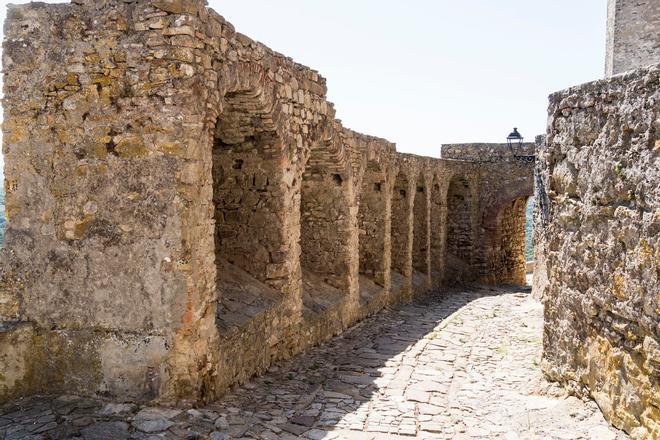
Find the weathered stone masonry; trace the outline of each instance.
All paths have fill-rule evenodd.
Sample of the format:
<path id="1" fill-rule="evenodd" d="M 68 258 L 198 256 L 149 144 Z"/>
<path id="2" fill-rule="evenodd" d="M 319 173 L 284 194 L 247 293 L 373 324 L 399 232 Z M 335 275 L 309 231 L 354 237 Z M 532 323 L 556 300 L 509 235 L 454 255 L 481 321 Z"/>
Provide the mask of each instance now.
<path id="1" fill-rule="evenodd" d="M 534 290 L 544 300 L 545 312 L 543 368 L 548 376 L 563 383 L 577 393 L 593 397 L 609 421 L 639 439 L 660 438 L 660 240 L 660 78 L 660 64 L 608 79 L 571 88 L 551 95 L 547 141 L 538 152 L 537 165 L 540 179 L 537 188 L 535 223 L 536 263 Z"/>
<path id="2" fill-rule="evenodd" d="M 660 39 L 657 34 L 660 27 L 660 3 L 656 0 L 608 0 L 607 46 L 605 68 L 605 76 L 609 77 L 618 74 L 660 62 Z"/>
<path id="3" fill-rule="evenodd" d="M 521 205 L 532 192 L 532 165 L 511 160 L 502 145 L 446 146 L 441 160 L 398 153 L 390 142 L 343 129 L 326 97 L 325 80 L 316 72 L 244 36 L 200 0 L 76 1 L 72 4 L 33 4 L 10 7 L 5 27 L 4 58 L 4 145 L 8 221 L 6 245 L 0 254 L 0 400 L 35 393 L 76 392 L 125 399 L 173 402 L 209 400 L 266 368 L 336 334 L 370 313 L 448 282 L 523 282 Z"/>

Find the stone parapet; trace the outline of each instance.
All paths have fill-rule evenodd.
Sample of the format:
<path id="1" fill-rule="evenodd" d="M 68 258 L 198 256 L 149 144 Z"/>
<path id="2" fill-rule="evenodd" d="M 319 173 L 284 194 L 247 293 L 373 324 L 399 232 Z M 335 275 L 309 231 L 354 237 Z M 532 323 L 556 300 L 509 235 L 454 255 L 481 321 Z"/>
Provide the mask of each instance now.
<path id="1" fill-rule="evenodd" d="M 470 143 L 468 144 L 443 144 L 441 148 L 440 157 L 447 160 L 462 160 L 484 162 L 492 162 L 515 161 L 514 155 L 523 156 L 533 156 L 535 149 L 535 143 L 524 143 L 521 145 L 515 144 L 510 147 L 507 143 Z"/>

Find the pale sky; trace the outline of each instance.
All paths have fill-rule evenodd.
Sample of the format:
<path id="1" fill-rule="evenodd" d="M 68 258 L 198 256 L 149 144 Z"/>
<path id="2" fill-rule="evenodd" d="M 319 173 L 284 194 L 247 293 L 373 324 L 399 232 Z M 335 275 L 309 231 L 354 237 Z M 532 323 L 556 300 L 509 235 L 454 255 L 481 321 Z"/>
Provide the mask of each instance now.
<path id="1" fill-rule="evenodd" d="M 237 30 L 318 71 L 328 80 L 328 99 L 336 104 L 337 116 L 346 127 L 395 142 L 399 151 L 438 157 L 441 144 L 459 142 L 502 142 L 515 124 L 528 141 L 545 132 L 548 93 L 603 77 L 605 53 L 606 0 L 381 0 L 210 0 L 208 4 L 233 24 Z M 7 0 L 0 0 L 0 19 L 4 20 Z"/>

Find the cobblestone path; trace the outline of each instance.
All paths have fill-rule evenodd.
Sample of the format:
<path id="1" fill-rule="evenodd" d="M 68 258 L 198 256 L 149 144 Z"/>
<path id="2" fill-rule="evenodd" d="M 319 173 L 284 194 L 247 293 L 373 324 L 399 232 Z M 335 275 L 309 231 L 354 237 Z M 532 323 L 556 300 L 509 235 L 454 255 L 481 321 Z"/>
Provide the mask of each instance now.
<path id="1" fill-rule="evenodd" d="M 625 439 L 624 434 L 609 427 L 593 402 L 565 396 L 557 386 L 544 381 L 538 366 L 541 349 L 542 307 L 524 290 L 482 288 L 439 295 L 374 316 L 305 356 L 271 369 L 266 376 L 254 379 L 221 400 L 204 408 L 186 410 L 145 407 L 65 396 L 24 400 L 0 409 L 0 439 L 197 439 L 259 438 L 264 439 L 402 439 L 411 437 L 433 439 Z"/>

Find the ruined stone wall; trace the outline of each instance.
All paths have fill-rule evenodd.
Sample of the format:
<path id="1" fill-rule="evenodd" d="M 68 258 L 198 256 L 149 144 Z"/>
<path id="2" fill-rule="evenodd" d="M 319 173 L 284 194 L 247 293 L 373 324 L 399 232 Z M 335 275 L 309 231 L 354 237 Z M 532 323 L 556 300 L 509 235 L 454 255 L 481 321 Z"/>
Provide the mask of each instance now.
<path id="1" fill-rule="evenodd" d="M 525 168 L 508 161 L 443 160 L 399 154 L 390 142 L 342 128 L 326 95 L 325 81 L 318 73 L 242 35 L 201 0 L 78 0 L 68 5 L 27 4 L 9 8 L 4 47 L 5 120 L 3 125 L 8 224 L 6 242 L 0 257 L 0 400 L 36 393 L 82 393 L 129 400 L 157 400 L 166 403 L 212 399 L 274 363 L 329 338 L 371 313 L 440 285 L 445 275 L 453 230 L 463 230 L 470 253 L 464 274 L 475 280 L 473 263 L 486 253 L 481 231 L 488 199 L 510 202 L 511 186 L 521 186 L 519 192 L 531 194 L 531 163 Z M 468 206 L 448 200 L 453 178 L 470 183 Z M 480 184 L 497 168 L 496 184 L 486 190 Z"/>
<path id="2" fill-rule="evenodd" d="M 605 75 L 607 77 L 660 62 L 660 3 L 655 0 L 608 0 L 607 37 Z"/>
<path id="3" fill-rule="evenodd" d="M 593 397 L 609 421 L 640 439 L 660 437 L 660 335 L 659 331 L 660 197 L 660 64 L 623 75 L 568 89 L 551 95 L 547 139 L 539 150 L 535 226 L 537 260 L 534 289 L 544 302 L 545 311 L 543 369 L 550 378 L 557 380 L 579 394 Z"/>

